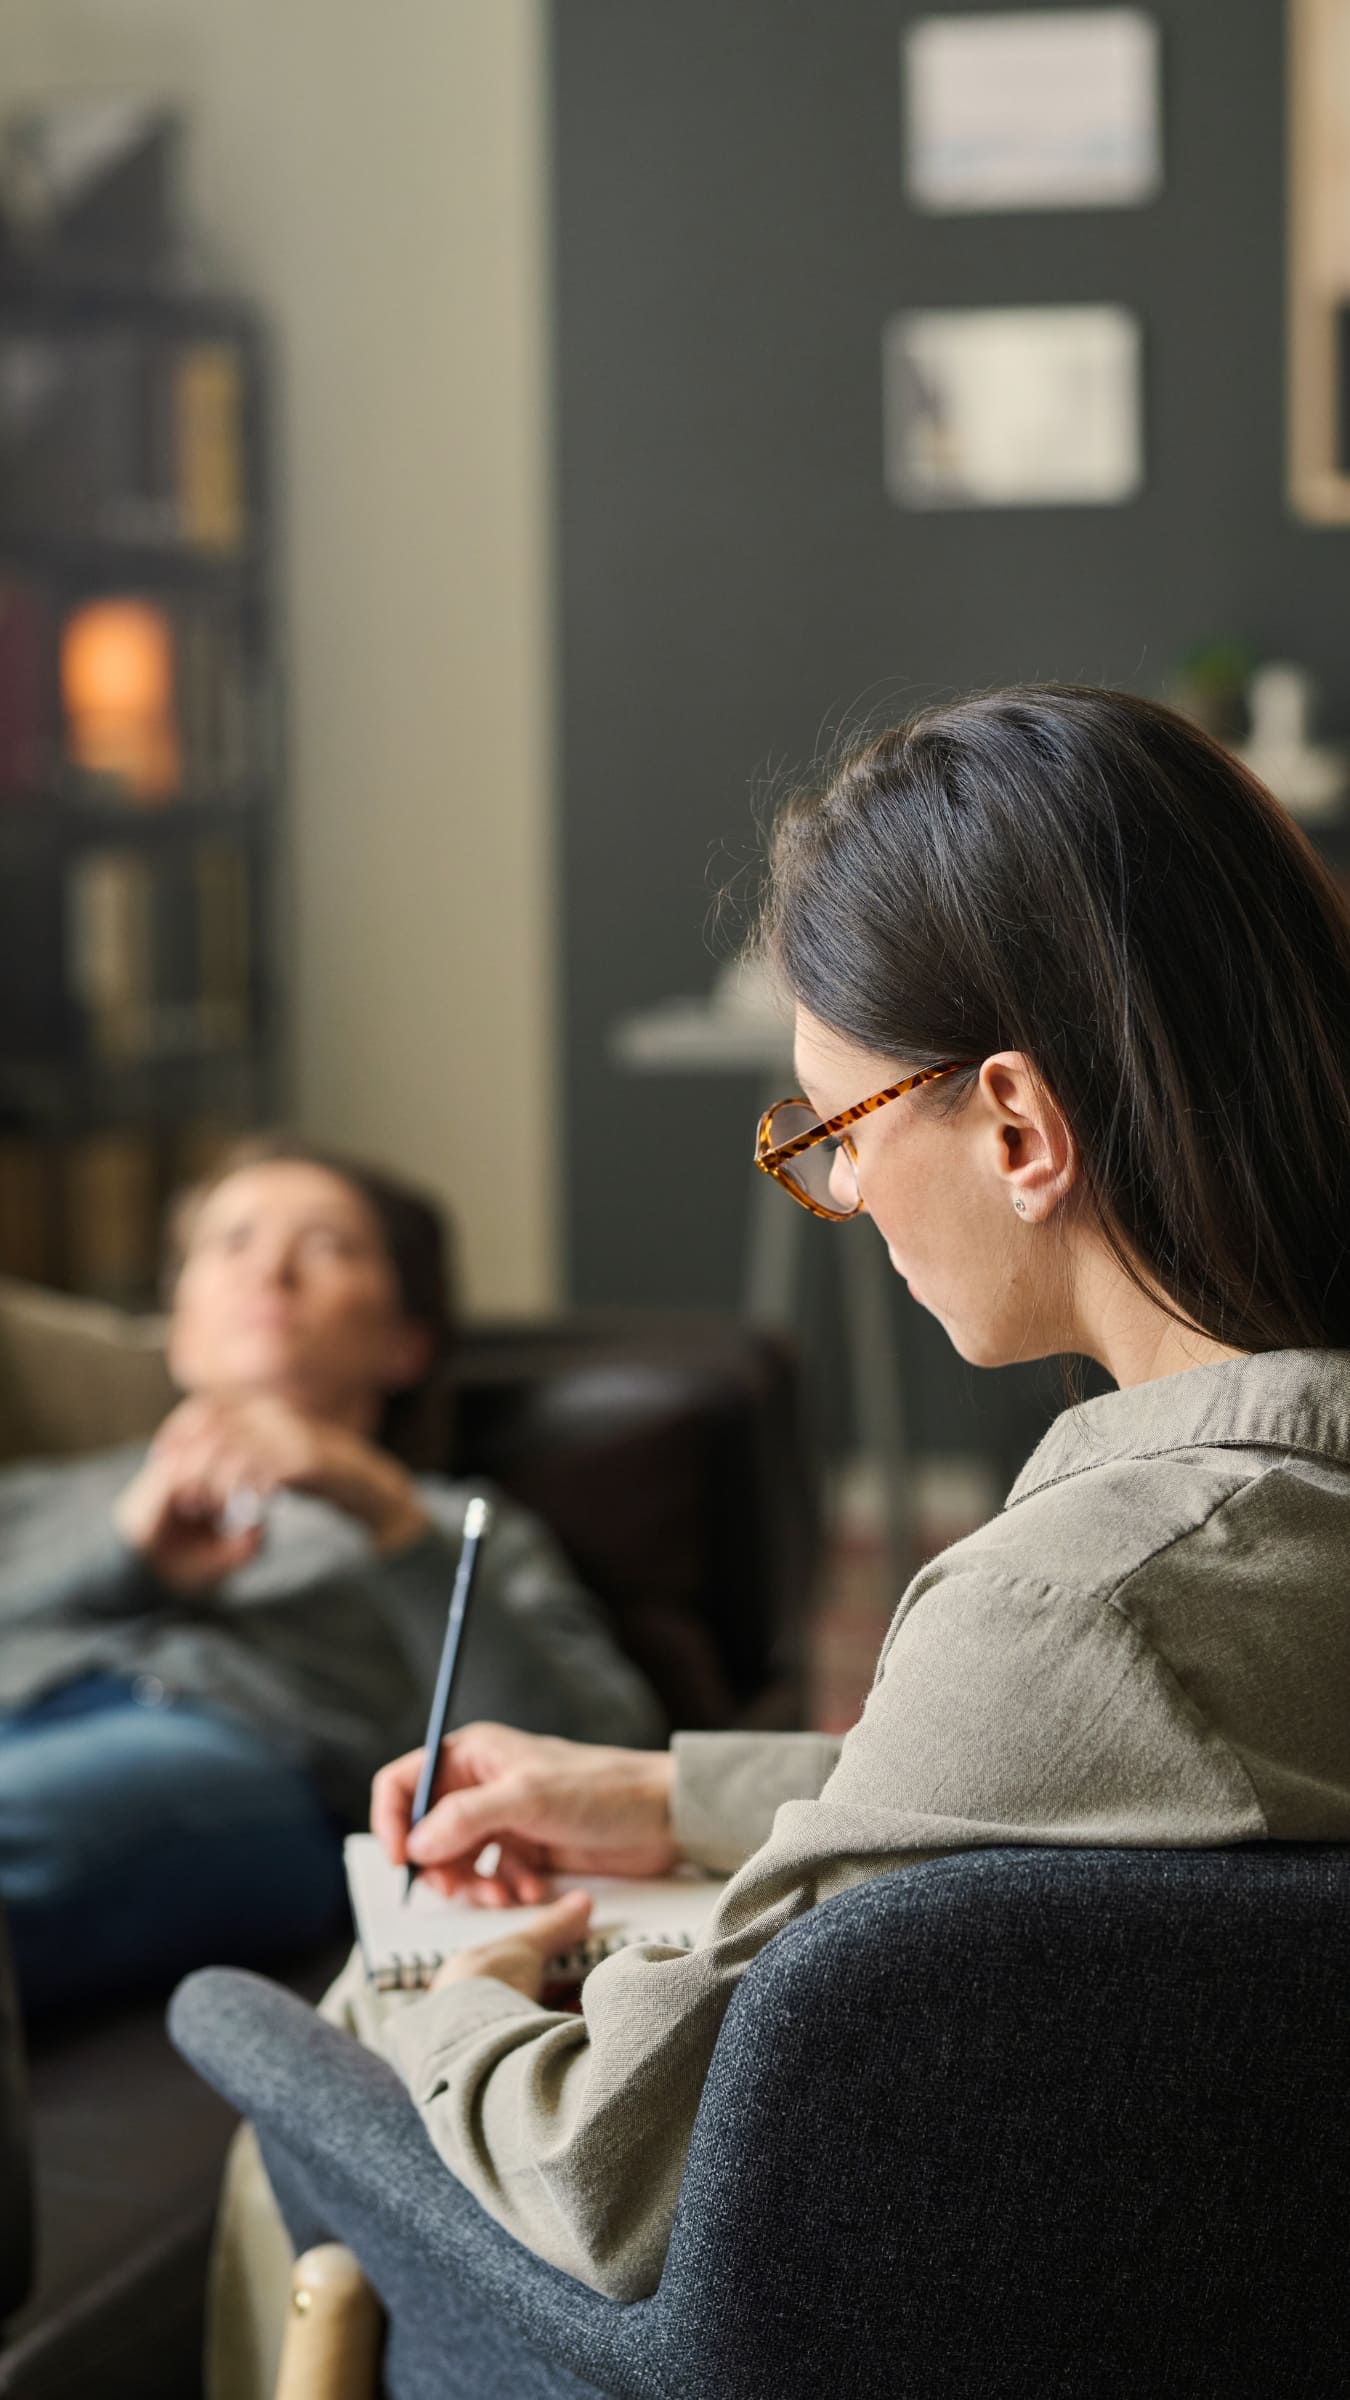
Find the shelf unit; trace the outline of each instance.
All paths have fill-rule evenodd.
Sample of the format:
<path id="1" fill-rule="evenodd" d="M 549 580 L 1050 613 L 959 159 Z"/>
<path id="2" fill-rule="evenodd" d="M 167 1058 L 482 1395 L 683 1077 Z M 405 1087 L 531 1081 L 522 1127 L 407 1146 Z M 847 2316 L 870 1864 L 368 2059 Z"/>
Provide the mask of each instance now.
<path id="1" fill-rule="evenodd" d="M 263 326 L 249 305 L 170 279 L 88 274 L 0 272 L 0 1270 L 132 1303 L 153 1297 L 163 1200 L 233 1134 L 279 1113 L 282 997 L 275 924 L 280 796 L 280 737 L 267 456 L 267 355 Z M 126 645 L 107 651 L 131 618 L 166 665 L 165 766 L 150 779 L 127 768 L 125 727 L 106 757 L 108 696 L 126 708 Z M 75 687 L 72 642 L 93 617 L 110 666 L 90 698 Z"/>

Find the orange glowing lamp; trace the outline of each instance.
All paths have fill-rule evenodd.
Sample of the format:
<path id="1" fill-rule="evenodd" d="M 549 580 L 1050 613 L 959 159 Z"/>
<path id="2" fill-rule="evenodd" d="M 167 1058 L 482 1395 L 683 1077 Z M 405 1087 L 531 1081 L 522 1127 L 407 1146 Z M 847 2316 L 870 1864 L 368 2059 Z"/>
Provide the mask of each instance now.
<path id="1" fill-rule="evenodd" d="M 116 780 L 132 800 L 147 806 L 161 805 L 175 796 L 181 785 L 181 747 L 173 715 L 174 651 L 172 628 L 165 611 L 142 599 L 119 597 L 88 602 L 68 616 L 62 634 L 60 669 L 67 748 L 72 763 L 83 772 Z"/>

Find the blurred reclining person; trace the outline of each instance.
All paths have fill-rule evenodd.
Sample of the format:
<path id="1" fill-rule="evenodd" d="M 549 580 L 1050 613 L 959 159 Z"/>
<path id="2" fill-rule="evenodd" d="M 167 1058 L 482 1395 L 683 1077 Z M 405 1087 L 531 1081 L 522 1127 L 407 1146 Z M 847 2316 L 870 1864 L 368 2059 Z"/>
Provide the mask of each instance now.
<path id="1" fill-rule="evenodd" d="M 174 1213 L 168 1360 L 182 1398 L 150 1444 L 0 1472 L 0 1887 L 27 2013 L 167 1982 L 193 1963 L 294 1954 L 342 1921 L 340 1833 L 362 1818 L 372 1771 L 424 1721 L 469 1492 L 426 1468 L 444 1457 L 440 1394 L 450 1331 L 442 1226 L 428 1203 L 366 1167 L 276 1137 L 245 1144 Z M 588 1740 L 650 1742 L 662 1734 L 658 1705 L 539 1524 L 500 1500 L 484 1556 L 462 1668 L 463 1711 Z"/>

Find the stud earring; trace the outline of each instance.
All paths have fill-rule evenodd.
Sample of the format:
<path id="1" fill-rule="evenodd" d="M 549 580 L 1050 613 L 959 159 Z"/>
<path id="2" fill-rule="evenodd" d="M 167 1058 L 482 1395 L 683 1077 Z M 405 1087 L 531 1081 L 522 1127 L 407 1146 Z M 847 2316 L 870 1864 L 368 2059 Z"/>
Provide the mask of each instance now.
<path id="1" fill-rule="evenodd" d="M 1014 1206 L 1016 1211 L 1021 1214 L 1025 1214 L 1026 1206 L 1025 1200 L 1019 1197 L 1014 1200 Z"/>

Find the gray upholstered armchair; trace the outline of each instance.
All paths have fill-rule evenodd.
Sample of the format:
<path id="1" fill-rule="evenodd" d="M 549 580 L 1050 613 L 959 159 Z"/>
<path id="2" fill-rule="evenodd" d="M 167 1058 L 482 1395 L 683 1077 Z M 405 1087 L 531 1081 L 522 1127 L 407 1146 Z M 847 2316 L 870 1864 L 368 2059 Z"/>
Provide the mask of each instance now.
<path id="1" fill-rule="evenodd" d="M 754 1963 L 725 2022 L 695 2132 L 665 2274 L 650 2300 L 617 2307 L 541 2263 L 494 2226 L 444 2170 L 395 2076 L 284 1992 L 246 1975 L 211 1971 L 181 1987 L 170 2020 L 180 2048 L 256 2125 L 297 2245 L 335 2239 L 352 2249 L 388 2313 L 380 2387 L 390 2400 L 553 2400 L 598 2393 L 634 2400 L 871 2400 L 1344 2400 L 1350 2377 L 1350 1849 L 1276 1846 L 1209 1852 L 1001 1850 L 949 1858 L 863 1885 L 796 1922 Z M 334 2342 L 345 2378 L 303 2388 L 355 2396 L 356 2354 Z"/>

